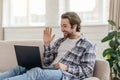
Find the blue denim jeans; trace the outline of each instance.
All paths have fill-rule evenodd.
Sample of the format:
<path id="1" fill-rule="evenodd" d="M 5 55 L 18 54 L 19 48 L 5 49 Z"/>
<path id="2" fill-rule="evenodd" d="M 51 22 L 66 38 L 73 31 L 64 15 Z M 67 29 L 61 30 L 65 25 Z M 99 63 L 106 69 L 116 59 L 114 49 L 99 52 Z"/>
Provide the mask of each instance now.
<path id="1" fill-rule="evenodd" d="M 57 69 L 59 70 L 47 69 L 42 69 L 37 67 L 35 68 L 30 69 L 32 70 L 25 71 L 27 70 L 23 67 L 17 66 L 19 67 L 16 67 L 8 71 L 1 74 L 0 75 L 0 80 L 61 80 L 62 78 L 62 74 L 61 70 Z"/>

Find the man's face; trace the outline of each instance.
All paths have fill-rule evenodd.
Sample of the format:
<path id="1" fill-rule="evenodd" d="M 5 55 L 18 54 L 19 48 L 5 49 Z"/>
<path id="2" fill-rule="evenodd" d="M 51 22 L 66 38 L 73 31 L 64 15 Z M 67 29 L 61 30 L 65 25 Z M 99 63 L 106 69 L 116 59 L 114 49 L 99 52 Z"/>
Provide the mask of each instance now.
<path id="1" fill-rule="evenodd" d="M 74 32 L 74 27 L 72 30 L 70 23 L 68 19 L 62 19 L 61 22 L 61 30 L 63 33 L 64 37 L 68 38 L 71 37 Z"/>

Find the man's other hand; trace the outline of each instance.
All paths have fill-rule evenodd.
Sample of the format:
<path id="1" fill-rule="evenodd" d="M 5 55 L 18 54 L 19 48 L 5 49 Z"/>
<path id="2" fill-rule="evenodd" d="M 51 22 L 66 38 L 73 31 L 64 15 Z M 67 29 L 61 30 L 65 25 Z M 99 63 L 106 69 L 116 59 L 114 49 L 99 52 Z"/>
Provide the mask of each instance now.
<path id="1" fill-rule="evenodd" d="M 68 70 L 68 66 L 59 62 L 54 65 L 55 67 L 56 68 L 67 71 Z"/>

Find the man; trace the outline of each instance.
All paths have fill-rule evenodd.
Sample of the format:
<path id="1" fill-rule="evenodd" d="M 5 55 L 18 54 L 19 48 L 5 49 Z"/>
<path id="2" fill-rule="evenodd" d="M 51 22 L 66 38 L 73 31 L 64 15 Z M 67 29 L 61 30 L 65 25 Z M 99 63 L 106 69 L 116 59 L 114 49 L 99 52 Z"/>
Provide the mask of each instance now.
<path id="1" fill-rule="evenodd" d="M 0 77 L 3 77 L 2 79 L 11 80 L 80 80 L 85 78 L 90 77 L 93 75 L 93 70 L 94 68 L 96 55 L 95 54 L 95 46 L 80 33 L 81 25 L 80 27 L 81 21 L 78 15 L 74 12 L 67 12 L 63 14 L 62 13 L 61 20 L 61 31 L 62 31 L 64 36 L 63 38 L 59 38 L 54 44 L 52 47 L 50 44 L 53 39 L 55 35 L 52 36 L 52 28 L 47 27 L 44 31 L 44 36 L 43 38 L 45 51 L 44 52 L 44 64 L 47 66 L 55 66 L 53 67 L 58 69 L 56 70 L 52 70 L 46 69 L 42 70 L 41 68 L 34 68 L 26 72 L 25 68 L 21 67 L 18 67 L 13 69 L 7 73 L 3 73 L 3 75 L 1 76 Z M 8 74 L 7 77 L 4 75 Z M 21 71 L 21 72 L 19 71 L 20 69 Z M 9 77 L 11 78 L 6 78 Z M 13 77 L 14 76 L 16 77 Z"/>

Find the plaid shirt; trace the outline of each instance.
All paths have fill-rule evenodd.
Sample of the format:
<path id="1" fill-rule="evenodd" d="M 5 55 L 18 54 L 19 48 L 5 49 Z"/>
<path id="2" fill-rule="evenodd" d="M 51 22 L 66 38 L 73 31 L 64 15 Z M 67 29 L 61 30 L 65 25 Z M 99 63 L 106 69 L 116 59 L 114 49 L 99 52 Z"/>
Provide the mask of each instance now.
<path id="1" fill-rule="evenodd" d="M 95 45 L 92 44 L 92 43 L 82 36 L 76 43 L 71 50 L 69 50 L 66 54 L 59 62 L 63 63 L 64 64 L 68 65 L 68 71 L 63 71 L 62 69 L 63 77 L 62 75 L 62 80 L 81 80 L 85 78 L 90 77 L 93 75 L 93 69 L 94 69 L 96 54 L 95 56 L 96 51 L 95 49 Z M 66 40 L 65 38 L 61 38 L 59 39 L 55 42 L 53 46 L 49 46 L 51 45 L 45 47 L 44 58 L 44 64 L 46 65 L 50 65 L 55 59 L 58 53 L 58 49 L 61 43 Z"/>

